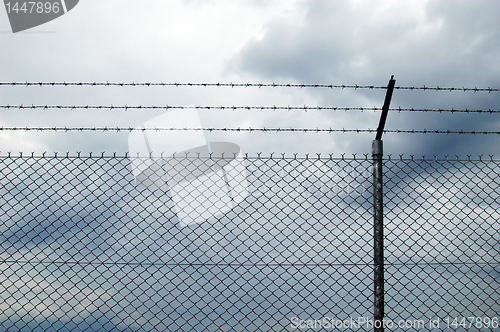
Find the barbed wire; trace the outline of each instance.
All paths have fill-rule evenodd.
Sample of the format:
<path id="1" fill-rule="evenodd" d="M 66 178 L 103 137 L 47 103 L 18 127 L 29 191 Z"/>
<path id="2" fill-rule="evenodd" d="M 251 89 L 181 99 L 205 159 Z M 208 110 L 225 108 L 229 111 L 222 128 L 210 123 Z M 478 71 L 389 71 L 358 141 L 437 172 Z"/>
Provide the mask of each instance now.
<path id="1" fill-rule="evenodd" d="M 114 132 L 131 131 L 135 130 L 140 131 L 204 131 L 213 132 L 217 131 L 230 132 L 290 132 L 302 132 L 306 133 L 313 132 L 318 133 L 322 132 L 327 133 L 333 133 L 337 132 L 346 133 L 376 133 L 378 129 L 354 129 L 310 128 L 250 128 L 173 128 L 175 127 L 167 128 L 162 127 L 154 128 L 115 127 L 59 127 L 55 126 L 51 127 L 5 127 L 1 126 L 0 131 L 59 131 L 64 132 L 77 131 L 82 132 L 86 131 L 99 132 Z M 399 134 L 403 133 L 414 134 L 476 134 L 480 135 L 495 134 L 500 134 L 500 131 L 475 131 L 453 130 L 433 130 L 423 129 L 419 130 L 415 129 L 404 130 L 398 129 L 386 129 L 383 133 L 395 133 Z"/>
<path id="2" fill-rule="evenodd" d="M 454 130 L 426 130 L 428 129 L 417 130 L 413 129 L 407 130 L 394 129 L 396 130 L 384 130 L 384 133 L 398 133 L 419 134 L 470 134 L 474 135 L 479 134 L 483 135 L 494 134 L 500 134 L 500 131 L 476 131 Z"/>
<path id="3" fill-rule="evenodd" d="M 312 106 L 275 106 L 277 105 L 269 106 L 199 106 L 201 105 L 183 106 L 167 105 L 163 106 L 155 105 L 125 105 L 121 106 L 109 105 L 22 105 L 0 105 L 0 109 L 43 109 L 41 110 L 52 109 L 83 110 L 98 109 L 116 110 L 143 109 L 161 110 L 180 109 L 195 109 L 218 110 L 262 110 L 260 111 L 269 110 L 277 111 L 275 110 L 302 110 L 306 111 L 311 110 L 316 110 L 351 111 L 356 110 L 365 111 L 374 111 L 381 110 L 381 107 L 334 107 Z"/>
<path id="4" fill-rule="evenodd" d="M 438 87 L 440 86 L 432 87 L 428 87 L 424 85 L 422 86 L 395 86 L 394 89 L 403 90 L 412 90 L 435 91 L 459 91 L 466 92 L 470 91 L 475 92 L 489 92 L 487 93 L 495 92 L 499 92 L 500 88 L 481 88 L 473 87 L 475 88 L 463 87 Z"/>
<path id="5" fill-rule="evenodd" d="M 296 84 L 286 83 L 282 84 L 278 83 L 219 83 L 186 83 L 142 82 L 81 82 L 0 82 L 0 86 L 62 86 L 107 86 L 130 87 L 137 87 L 141 86 L 150 87 L 155 86 L 194 87 L 246 87 L 244 88 L 253 87 L 263 88 L 266 87 L 307 88 L 325 88 L 356 89 L 387 89 L 387 86 L 365 85 L 349 85 L 343 84 L 339 85 L 329 84 Z M 406 90 L 443 91 L 460 91 L 465 92 L 469 91 L 476 92 L 499 92 L 500 88 L 454 87 L 439 87 L 441 86 L 429 87 L 424 85 L 422 86 L 397 86 L 393 89 Z"/>
<path id="6" fill-rule="evenodd" d="M 229 110 L 258 110 L 262 111 L 266 110 L 270 110 L 274 111 L 279 110 L 301 110 L 305 111 L 314 110 L 320 111 L 324 110 L 339 111 L 378 111 L 382 109 L 381 107 L 341 107 L 319 106 L 266 106 L 204 106 L 198 105 L 186 106 L 164 105 L 166 106 L 152 105 L 123 105 L 121 106 L 109 105 L 29 105 L 19 104 L 21 105 L 0 105 L 0 109 L 18 109 L 47 110 L 51 109 L 62 110 L 125 110 L 125 111 L 134 109 L 145 110 L 160 110 L 183 109 Z M 389 111 L 396 112 L 427 112 L 450 113 L 488 113 L 486 114 L 500 113 L 500 110 L 487 109 L 438 109 L 416 108 L 399 108 L 390 108 Z"/>
<path id="7" fill-rule="evenodd" d="M 500 113 L 500 110 L 486 109 L 488 110 L 482 109 L 438 109 L 416 108 L 404 108 L 398 107 L 400 108 L 395 108 L 389 109 L 389 111 L 398 112 L 428 112 L 449 113 L 486 113 L 491 114 L 496 113 Z"/>
<path id="8" fill-rule="evenodd" d="M 277 87 L 300 88 L 343 88 L 366 89 L 386 89 L 386 86 L 362 85 L 353 85 L 313 84 L 296 84 L 286 83 L 282 84 L 278 83 L 230 83 L 181 83 L 175 82 L 171 83 L 157 82 L 95 82 L 0 82 L 0 86 L 105 86 L 134 87 L 144 86 L 149 87 L 156 86 L 191 87 L 256 87 L 260 88 L 267 87 Z"/>

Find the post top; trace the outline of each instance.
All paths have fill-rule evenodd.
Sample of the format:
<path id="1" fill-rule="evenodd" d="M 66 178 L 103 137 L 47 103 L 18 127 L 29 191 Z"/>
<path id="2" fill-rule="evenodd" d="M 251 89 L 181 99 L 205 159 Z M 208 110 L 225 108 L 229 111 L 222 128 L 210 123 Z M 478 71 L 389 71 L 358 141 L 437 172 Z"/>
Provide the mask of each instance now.
<path id="1" fill-rule="evenodd" d="M 373 139 L 372 146 L 372 155 L 383 155 L 383 141 L 381 140 L 376 140 L 378 139 L 374 140 Z"/>

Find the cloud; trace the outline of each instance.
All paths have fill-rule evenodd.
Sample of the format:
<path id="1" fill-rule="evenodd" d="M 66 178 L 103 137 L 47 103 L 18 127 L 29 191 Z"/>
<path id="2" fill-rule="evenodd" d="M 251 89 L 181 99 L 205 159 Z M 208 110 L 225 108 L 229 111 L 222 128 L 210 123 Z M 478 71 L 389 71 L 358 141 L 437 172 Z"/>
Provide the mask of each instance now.
<path id="1" fill-rule="evenodd" d="M 399 86 L 470 86 L 495 87 L 500 85 L 500 54 L 498 45 L 500 25 L 496 17 L 500 4 L 490 1 L 473 2 L 419 1 L 392 1 L 388 2 L 360 1 L 311 1 L 303 3 L 306 14 L 301 22 L 288 19 L 276 20 L 267 24 L 265 35 L 260 39 L 250 40 L 228 66 L 244 72 L 256 74 L 265 79 L 305 83 L 386 85 L 389 77 L 394 74 Z M 407 135 L 391 135 L 390 151 L 394 153 L 415 152 L 420 154 L 473 153 L 498 153 L 497 137 L 446 137 L 440 136 L 426 137 Z M 498 109 L 497 95 L 411 91 L 395 90 L 392 103 L 393 107 L 476 109 Z M 498 119 L 486 116 L 442 116 L 438 118 L 430 114 L 411 115 L 405 114 L 389 114 L 387 129 L 403 129 L 498 130 Z M 379 91 L 359 90 L 355 92 L 338 93 L 320 90 L 315 92 L 315 96 L 322 102 L 330 106 L 382 106 L 383 94 Z M 355 116 L 350 118 L 336 113 L 331 115 L 332 121 L 346 128 L 375 128 L 378 123 L 377 119 Z M 347 151 L 361 152 L 367 144 L 360 136 L 341 137 L 332 135 L 334 141 L 349 141 Z"/>
<path id="2" fill-rule="evenodd" d="M 266 78 L 292 78 L 300 82 L 328 83 L 335 82 L 373 84 L 393 74 L 416 85 L 427 84 L 432 77 L 437 85 L 456 84 L 466 78 L 474 78 L 473 84 L 498 83 L 496 76 L 486 69 L 499 64 L 494 58 L 499 49 L 494 41 L 498 39 L 499 24 L 496 19 L 498 3 L 485 1 L 480 2 L 406 1 L 375 2 L 371 1 L 310 1 L 304 4 L 307 13 L 301 24 L 290 20 L 278 20 L 268 24 L 266 35 L 262 39 L 249 41 L 236 60 L 239 68 L 249 71 L 256 71 Z M 466 19 L 472 12 L 481 19 L 472 20 Z M 487 56 L 488 62 L 483 61 Z"/>
<path id="3" fill-rule="evenodd" d="M 207 133 L 212 141 L 237 142 L 250 156 L 249 174 L 251 194 L 241 205 L 222 217 L 180 229 L 169 193 L 136 189 L 127 158 L 2 159 L 2 174 L 1 259 L 32 261 L 28 263 L 2 263 L 0 291 L 10 309 L 2 308 L 11 321 L 2 326 L 13 331 L 30 319 L 26 332 L 36 326 L 75 329 L 126 330 L 182 329 L 253 328 L 287 326 L 292 314 L 316 315 L 331 307 L 330 315 L 364 315 L 372 310 L 370 145 L 374 135 L 339 134 Z M 486 1 L 344 1 L 246 2 L 152 1 L 148 4 L 122 0 L 105 2 L 82 2 L 66 16 L 43 26 L 57 33 L 3 35 L 2 78 L 14 81 L 162 81 L 166 82 L 239 81 L 385 85 L 393 73 L 398 85 L 499 86 L 498 3 Z M 459 166 L 412 168 L 407 162 L 404 167 L 389 168 L 387 207 L 393 223 L 388 223 L 391 259 L 405 261 L 416 257 L 488 259 L 498 257 L 498 214 L 495 208 L 496 168 Z M 381 107 L 385 90 L 208 88 L 1 87 L 0 96 L 5 104 L 148 105 L 354 106 Z M 484 266 L 479 272 L 453 267 L 432 270 L 418 267 L 391 268 L 389 314 L 453 312 L 461 301 L 484 311 L 498 302 L 498 292 L 493 288 L 499 273 Z M 379 112 L 285 111 L 218 111 L 202 112 L 201 123 L 207 127 L 376 128 Z M 3 153 L 60 151 L 58 155 L 108 151 L 125 152 L 128 133 L 1 133 Z M 1 126 L 136 126 L 164 111 L 37 111 L 12 109 L 2 113 Z M 385 154 L 461 154 L 498 154 L 500 140 L 493 136 L 385 134 Z M 499 130 L 497 115 L 486 115 L 391 112 L 386 128 L 412 129 Z M 395 90 L 392 107 L 498 109 L 498 94 Z M 447 296 L 435 292 L 430 296 L 409 279 L 434 280 Z M 357 154 L 358 161 L 316 161 L 316 151 L 324 157 Z M 280 152 L 304 154 L 310 159 L 280 159 Z M 477 292 L 460 293 L 457 288 L 472 282 Z M 286 265 L 299 262 L 328 263 L 324 266 Z M 42 264 L 37 261 L 56 259 L 67 264 Z M 476 246 L 457 235 L 467 233 Z M 474 303 L 486 293 L 490 302 Z M 463 233 L 463 219 L 471 223 Z M 265 262 L 285 265 L 251 265 Z M 236 265 L 205 265 L 230 262 Z M 263 158 L 252 158 L 261 151 Z M 264 158 L 274 151 L 273 159 Z"/>

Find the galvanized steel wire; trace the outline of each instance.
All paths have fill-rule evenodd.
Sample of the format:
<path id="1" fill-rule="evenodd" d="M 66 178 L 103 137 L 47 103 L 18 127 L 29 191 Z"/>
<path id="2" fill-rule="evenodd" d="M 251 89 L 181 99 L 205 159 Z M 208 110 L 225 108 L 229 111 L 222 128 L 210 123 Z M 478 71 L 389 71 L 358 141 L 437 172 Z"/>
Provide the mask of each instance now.
<path id="1" fill-rule="evenodd" d="M 197 131 L 220 132 L 268 132 L 283 133 L 287 132 L 308 133 L 375 133 L 377 129 L 354 129 L 314 128 L 250 128 L 178 128 L 174 127 L 168 128 L 163 127 L 153 128 L 114 127 L 64 127 L 60 126 L 46 127 L 5 127 L 1 126 L 0 131 L 23 131 L 27 132 L 31 131 L 42 132 L 46 131 L 63 132 L 129 132 L 134 130 L 143 131 Z M 404 130 L 396 129 L 384 129 L 383 133 L 428 134 L 438 134 L 481 135 L 499 135 L 500 131 L 478 131 L 456 130 L 411 129 Z"/>
<path id="2" fill-rule="evenodd" d="M 152 191 L 135 185 L 128 156 L 102 153 L 87 156 L 62 153 L 53 156 L 13 155 L 0 157 L 1 190 L 0 259 L 0 329 L 7 331 L 208 331 L 278 331 L 290 329 L 294 316 L 304 320 L 328 317 L 340 320 L 370 316 L 373 309 L 372 214 L 371 159 L 366 155 L 356 157 L 311 155 L 302 157 L 284 155 L 244 157 L 250 196 L 232 211 L 201 223 L 180 228 L 168 191 Z M 441 319 L 441 330 L 448 330 L 442 321 L 448 317 L 500 317 L 500 289 L 496 287 L 500 264 L 498 253 L 500 196 L 497 180 L 500 174 L 500 161 L 491 158 L 431 157 L 421 158 L 398 156 L 383 159 L 385 220 L 386 320 L 410 319 L 418 320 Z M 498 329 L 483 327 L 481 331 L 494 331 Z M 363 326 L 358 330 L 372 330 Z"/>
<path id="3" fill-rule="evenodd" d="M 227 83 L 204 83 L 152 82 L 0 82 L 0 86 L 23 86 L 27 87 L 32 86 L 92 86 L 96 87 L 100 86 L 109 87 L 113 86 L 118 87 L 148 87 L 161 86 L 166 87 L 170 86 L 175 87 L 229 87 L 233 88 L 237 87 L 278 88 L 276 87 L 295 88 L 313 88 L 346 89 L 387 89 L 387 86 L 347 84 L 313 84 L 277 83 L 235 83 L 231 82 Z M 395 86 L 394 89 L 401 90 L 445 91 L 480 92 L 499 92 L 500 88 L 454 87 L 439 87 L 441 86 L 429 87 L 424 85 L 422 86 Z"/>
<path id="4" fill-rule="evenodd" d="M 233 111 L 240 110 L 275 111 L 284 110 L 289 111 L 298 110 L 306 112 L 312 110 L 323 111 L 380 111 L 382 107 L 346 107 L 324 106 L 275 106 L 221 106 L 204 106 L 198 105 L 186 106 L 164 105 L 166 106 L 156 105 L 66 105 L 26 105 L 21 104 L 17 105 L 0 105 L 0 109 L 15 110 L 96 110 L 161 110 L 182 109 L 215 110 L 229 110 Z M 418 112 L 457 113 L 484 113 L 489 114 L 500 113 L 500 110 L 488 109 L 439 109 L 417 108 L 399 108 L 388 109 L 392 112 Z"/>

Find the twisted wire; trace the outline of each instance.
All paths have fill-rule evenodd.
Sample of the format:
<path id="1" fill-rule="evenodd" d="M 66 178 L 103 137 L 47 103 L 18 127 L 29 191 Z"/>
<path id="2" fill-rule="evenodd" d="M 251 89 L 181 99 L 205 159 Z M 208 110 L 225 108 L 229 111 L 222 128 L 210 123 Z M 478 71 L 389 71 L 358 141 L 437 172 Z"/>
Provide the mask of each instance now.
<path id="1" fill-rule="evenodd" d="M 107 86 L 130 87 L 146 86 L 144 87 L 159 86 L 190 87 L 246 87 L 256 87 L 260 88 L 267 87 L 307 88 L 325 88 L 356 89 L 387 89 L 387 86 L 365 85 L 352 84 L 350 85 L 342 84 L 338 85 L 330 84 L 296 84 L 286 83 L 282 84 L 276 83 L 224 83 L 181 83 L 175 82 L 171 83 L 157 82 L 73 82 L 0 82 L 0 86 L 89 86 Z M 444 91 L 481 92 L 499 92 L 500 88 L 454 87 L 424 86 L 396 86 L 395 89 L 402 90 Z"/>
<path id="2" fill-rule="evenodd" d="M 186 106 L 164 105 L 165 106 L 155 105 L 121 105 L 123 106 L 108 105 L 28 105 L 19 104 L 21 105 L 0 105 L 0 109 L 40 109 L 44 110 L 51 109 L 56 109 L 60 110 L 64 109 L 69 110 L 88 110 L 92 109 L 119 110 L 139 109 L 152 110 L 188 109 L 224 110 L 258 110 L 262 111 L 266 110 L 270 110 L 274 111 L 279 110 L 302 110 L 306 111 L 311 110 L 316 110 L 351 111 L 355 110 L 364 111 L 376 111 L 382 109 L 379 107 L 343 107 L 303 106 L 234 106 L 202 106 L 198 105 Z"/>
<path id="3" fill-rule="evenodd" d="M 51 127 L 5 127 L 1 126 L 0 131 L 61 131 L 63 132 L 78 131 L 82 132 L 87 131 L 117 132 L 138 130 L 139 131 L 205 131 L 212 132 L 216 131 L 233 132 L 302 132 L 306 133 L 313 132 L 318 133 L 322 132 L 329 133 L 339 132 L 344 133 L 376 133 L 377 129 L 354 129 L 310 128 L 282 128 L 278 127 L 274 128 L 226 128 L 173 128 L 175 127 L 165 128 L 161 127 L 155 128 L 114 127 L 59 127 L 55 126 Z M 500 131 L 476 131 L 454 130 L 446 130 L 410 129 L 406 130 L 396 129 L 386 129 L 383 133 L 395 133 L 399 134 L 403 133 L 414 134 L 479 134 L 483 135 L 492 134 L 499 135 Z"/>
<path id="4" fill-rule="evenodd" d="M 31 105 L 18 104 L 20 105 L 0 105 L 0 109 L 14 110 L 15 109 L 24 110 L 28 109 L 37 110 L 46 110 L 50 109 L 63 110 L 128 110 L 136 109 L 143 110 L 160 110 L 183 109 L 229 110 L 256 110 L 265 111 L 270 110 L 274 111 L 279 110 L 302 110 L 307 112 L 309 110 L 316 110 L 320 111 L 324 110 L 337 111 L 378 111 L 382 109 L 381 107 L 344 107 L 322 106 L 275 106 L 277 105 L 269 106 L 204 106 L 198 105 L 186 106 L 166 105 L 162 106 L 158 105 L 124 105 L 120 106 L 110 105 Z M 417 108 L 399 108 L 390 108 L 389 111 L 396 112 L 423 112 L 452 113 L 483 113 L 487 114 L 500 113 L 500 110 L 488 109 L 439 109 Z"/>

